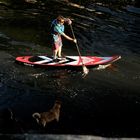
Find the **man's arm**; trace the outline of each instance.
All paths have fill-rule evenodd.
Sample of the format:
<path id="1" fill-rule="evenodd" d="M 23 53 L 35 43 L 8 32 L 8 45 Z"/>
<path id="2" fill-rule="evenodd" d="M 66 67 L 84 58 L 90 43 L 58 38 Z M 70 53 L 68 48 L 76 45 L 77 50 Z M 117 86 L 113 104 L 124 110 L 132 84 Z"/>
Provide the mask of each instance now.
<path id="1" fill-rule="evenodd" d="M 75 43 L 77 43 L 77 40 L 70 37 L 65 34 L 66 33 L 61 33 L 61 35 L 65 37 L 67 39 L 74 42 Z"/>

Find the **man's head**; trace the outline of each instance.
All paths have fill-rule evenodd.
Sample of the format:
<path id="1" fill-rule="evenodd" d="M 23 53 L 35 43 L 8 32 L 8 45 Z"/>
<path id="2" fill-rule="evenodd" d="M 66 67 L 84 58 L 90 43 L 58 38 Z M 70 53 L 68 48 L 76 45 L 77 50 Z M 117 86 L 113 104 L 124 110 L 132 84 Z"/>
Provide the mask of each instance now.
<path id="1" fill-rule="evenodd" d="M 66 19 L 62 16 L 58 16 L 57 18 L 57 22 L 60 24 L 64 24 L 65 20 Z"/>

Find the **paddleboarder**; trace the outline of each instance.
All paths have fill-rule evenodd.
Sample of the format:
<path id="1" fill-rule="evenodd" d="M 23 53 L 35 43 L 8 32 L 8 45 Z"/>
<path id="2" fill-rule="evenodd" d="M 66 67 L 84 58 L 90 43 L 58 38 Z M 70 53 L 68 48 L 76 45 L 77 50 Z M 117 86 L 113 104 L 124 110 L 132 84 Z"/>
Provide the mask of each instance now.
<path id="1" fill-rule="evenodd" d="M 57 58 L 57 57 L 62 58 L 61 51 L 62 51 L 62 47 L 63 43 L 62 45 L 62 40 L 61 36 L 63 36 L 67 39 L 74 42 L 75 43 L 77 43 L 77 40 L 70 37 L 64 33 L 64 27 L 65 29 L 64 24 L 64 23 L 68 23 L 66 24 L 71 25 L 72 23 L 72 22 L 69 18 L 65 18 L 62 16 L 58 16 L 57 18 L 52 21 L 51 28 L 52 41 L 53 49 L 52 47 L 53 51 L 53 57 L 55 61 Z"/>

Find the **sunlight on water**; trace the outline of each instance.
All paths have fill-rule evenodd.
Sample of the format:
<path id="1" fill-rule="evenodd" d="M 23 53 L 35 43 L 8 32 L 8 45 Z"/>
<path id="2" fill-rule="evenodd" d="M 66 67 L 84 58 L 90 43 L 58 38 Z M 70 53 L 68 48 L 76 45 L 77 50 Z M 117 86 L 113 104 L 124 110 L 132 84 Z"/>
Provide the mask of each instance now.
<path id="1" fill-rule="evenodd" d="M 11 126 L 0 127 L 0 130 L 5 131 L 24 133 L 30 133 L 70 134 L 86 134 L 108 136 L 123 136 L 127 137 L 132 136 L 139 136 L 140 128 L 138 125 L 139 117 L 140 100 L 139 99 L 139 90 L 140 76 L 139 55 L 140 51 L 139 46 L 140 41 L 139 30 L 139 23 L 140 19 L 139 15 L 139 8 L 131 7 L 128 6 L 124 9 L 110 9 L 109 7 L 98 4 L 97 5 L 93 4 L 87 5 L 87 8 L 83 8 L 79 10 L 74 10 L 73 7 L 67 7 L 67 5 L 63 5 L 63 7 L 57 3 L 52 9 L 46 9 L 45 13 L 37 13 L 37 9 L 28 9 L 23 12 L 21 10 L 17 11 L 11 10 L 0 12 L 1 19 L 0 28 L 0 95 L 1 99 L 0 104 L 0 109 L 7 108 L 12 109 L 15 119 L 9 121 Z M 72 16 L 75 34 L 78 41 L 80 50 L 82 55 L 99 56 L 104 56 L 121 55 L 122 59 L 112 64 L 103 65 L 93 68 L 89 68 L 89 73 L 82 79 L 82 66 L 79 71 L 66 69 L 61 70 L 55 69 L 43 69 L 20 65 L 15 62 L 15 57 L 23 55 L 43 55 L 47 54 L 52 55 L 52 50 L 49 38 L 49 29 L 51 20 L 57 15 L 55 15 L 58 7 L 59 8 L 59 13 Z M 62 109 L 60 115 L 60 120 L 58 123 L 54 122 L 49 124 L 48 128 L 42 128 L 35 123 L 31 115 L 35 111 L 39 112 L 48 111 L 57 99 L 61 100 L 62 104 Z M 63 52 L 67 55 L 78 55 L 75 45 L 69 41 L 63 40 Z M 69 26 L 66 26 L 66 34 L 71 35 Z M 20 126 L 14 125 L 18 122 Z M 72 8 L 70 13 L 68 8 Z M 112 122 L 112 125 L 111 125 L 107 122 Z M 38 14 L 32 14 L 33 12 Z"/>

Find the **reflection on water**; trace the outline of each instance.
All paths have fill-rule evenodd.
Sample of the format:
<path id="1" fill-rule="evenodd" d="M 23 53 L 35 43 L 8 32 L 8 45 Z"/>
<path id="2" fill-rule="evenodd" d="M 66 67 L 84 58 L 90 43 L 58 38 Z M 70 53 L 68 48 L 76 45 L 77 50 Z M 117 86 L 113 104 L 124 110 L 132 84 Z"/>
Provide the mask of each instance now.
<path id="1" fill-rule="evenodd" d="M 139 24 L 140 21 L 138 9 L 127 7 L 124 9 L 115 10 L 100 5 L 90 4 L 87 8 L 89 9 L 78 9 L 72 6 L 63 6 L 61 10 L 59 3 L 55 8 L 51 8 L 52 12 L 48 12 L 50 9 L 44 13 L 32 14 L 38 11 L 36 9 L 24 11 L 4 11 L 0 13 L 1 18 L 0 29 L 0 94 L 1 98 L 0 103 L 0 108 L 1 112 L 6 109 L 7 118 L 3 117 L 5 115 L 0 115 L 0 120 L 6 119 L 4 124 L 0 125 L 0 129 L 4 133 L 24 133 L 71 134 L 86 134 L 117 137 L 139 137 L 140 132 L 139 119 L 140 100 L 139 95 L 140 72 L 139 59 L 139 55 L 140 51 L 139 46 L 140 41 L 139 30 L 140 29 Z M 117 54 L 122 56 L 122 59 L 115 63 L 110 67 L 100 70 L 94 69 L 90 69 L 89 74 L 83 79 L 81 76 L 83 70 L 79 71 L 61 70 L 37 69 L 30 67 L 19 65 L 15 63 L 15 57 L 21 55 L 28 55 L 51 54 L 51 48 L 49 40 L 49 30 L 50 22 L 55 16 L 56 10 L 59 6 L 59 10 L 57 14 L 69 15 L 69 7 L 71 11 L 71 16 L 73 19 L 73 25 L 76 37 L 78 41 L 80 49 L 82 55 L 89 55 L 108 56 Z M 58 123 L 53 122 L 49 123 L 47 127 L 39 127 L 32 116 L 33 113 L 38 112 L 48 112 L 58 97 L 62 103 L 60 117 Z M 65 40 L 64 41 L 63 52 L 68 55 L 78 55 L 75 45 Z M 66 33 L 71 35 L 69 26 L 66 26 Z M 9 107 L 14 117 L 12 120 L 9 110 Z M 8 128 L 7 126 L 7 121 L 10 121 Z"/>

